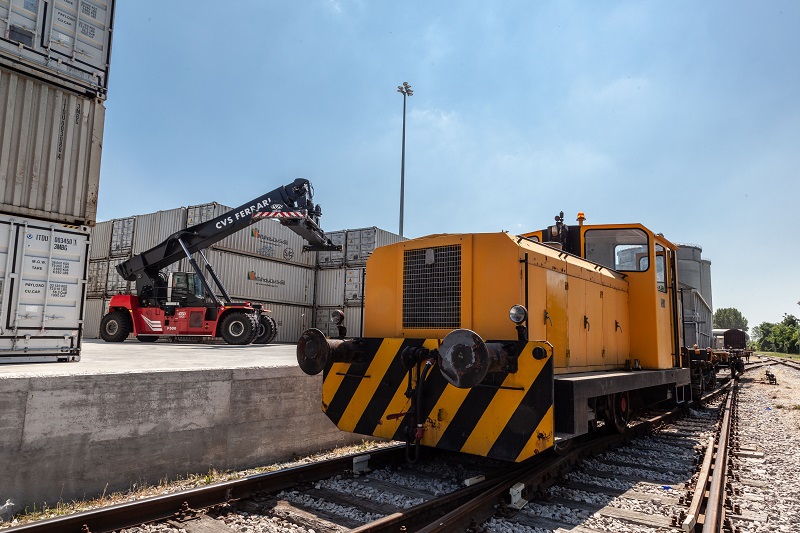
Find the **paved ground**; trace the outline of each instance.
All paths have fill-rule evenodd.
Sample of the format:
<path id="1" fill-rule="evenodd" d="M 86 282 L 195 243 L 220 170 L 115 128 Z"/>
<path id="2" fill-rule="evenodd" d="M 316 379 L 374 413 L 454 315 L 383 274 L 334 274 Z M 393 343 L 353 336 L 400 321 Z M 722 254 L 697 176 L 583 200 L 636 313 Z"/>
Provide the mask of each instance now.
<path id="1" fill-rule="evenodd" d="M 154 343 L 142 343 L 134 339 L 119 343 L 107 343 L 101 340 L 83 339 L 82 344 L 81 362 L 11 364 L 0 365 L 0 378 L 31 376 L 47 376 L 152 372 L 188 369 L 229 369 L 240 368 L 296 366 L 296 345 L 282 344 L 235 346 L 224 344 L 206 344 L 176 343 L 161 341 Z"/>

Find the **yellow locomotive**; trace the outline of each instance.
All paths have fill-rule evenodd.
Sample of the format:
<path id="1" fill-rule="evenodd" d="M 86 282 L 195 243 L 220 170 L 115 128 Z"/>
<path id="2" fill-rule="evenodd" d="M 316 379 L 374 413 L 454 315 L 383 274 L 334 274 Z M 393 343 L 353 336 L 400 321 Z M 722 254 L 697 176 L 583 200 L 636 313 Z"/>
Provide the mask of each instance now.
<path id="1" fill-rule="evenodd" d="M 521 236 L 502 233 L 433 235 L 378 248 L 367 262 L 363 338 L 346 338 L 344 325 L 339 338 L 327 338 L 317 329 L 306 330 L 297 344 L 298 364 L 309 374 L 323 373 L 322 408 L 341 430 L 408 442 L 413 457 L 421 445 L 518 462 L 607 424 L 624 431 L 634 407 L 666 400 L 685 401 L 691 397 L 690 369 L 682 367 L 675 245 L 640 224 L 586 225 L 579 214 L 579 225 L 567 226 L 561 213 L 553 226 Z"/>

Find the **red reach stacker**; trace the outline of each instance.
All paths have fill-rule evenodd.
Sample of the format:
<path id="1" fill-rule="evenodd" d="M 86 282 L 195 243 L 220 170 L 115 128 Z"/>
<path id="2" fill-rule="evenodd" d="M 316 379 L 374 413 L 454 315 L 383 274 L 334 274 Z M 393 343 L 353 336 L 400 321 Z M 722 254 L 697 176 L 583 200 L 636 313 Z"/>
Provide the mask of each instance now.
<path id="1" fill-rule="evenodd" d="M 109 304 L 109 310 L 100 323 L 100 337 L 107 342 L 122 342 L 132 333 L 141 342 L 153 342 L 161 338 L 193 337 L 198 338 L 220 337 L 229 344 L 269 343 L 276 335 L 276 323 L 259 305 L 246 302 L 233 302 L 202 251 L 215 243 L 263 218 L 273 218 L 305 239 L 308 243 L 303 251 L 319 251 L 342 250 L 328 239 L 319 226 L 320 206 L 313 204 L 313 188 L 308 180 L 298 178 L 291 184 L 280 187 L 220 216 L 177 232 L 158 245 L 119 264 L 116 269 L 124 279 L 136 283 L 136 295 L 122 294 L 113 296 Z M 185 258 L 189 259 L 193 272 L 164 272 L 163 269 Z M 200 253 L 208 275 L 223 297 L 218 297 L 192 254 Z"/>

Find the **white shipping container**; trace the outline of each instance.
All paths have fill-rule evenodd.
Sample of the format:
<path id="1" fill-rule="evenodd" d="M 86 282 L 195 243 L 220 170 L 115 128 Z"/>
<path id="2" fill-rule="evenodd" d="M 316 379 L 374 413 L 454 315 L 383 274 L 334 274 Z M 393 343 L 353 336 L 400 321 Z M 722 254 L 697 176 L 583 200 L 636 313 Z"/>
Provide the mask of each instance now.
<path id="1" fill-rule="evenodd" d="M 275 260 L 308 266 L 312 266 L 316 263 L 315 252 L 303 252 L 303 246 L 308 244 L 305 240 L 287 227 L 282 225 L 276 220 L 264 219 L 257 222 L 227 237 L 214 245 L 216 248 L 268 258 Z"/>
<path id="2" fill-rule="evenodd" d="M 132 254 L 135 255 L 146 251 L 158 245 L 167 239 L 171 235 L 186 227 L 187 209 L 183 207 L 173 209 L 137 216 L 136 218 L 132 242 Z"/>
<path id="3" fill-rule="evenodd" d="M 135 216 L 126 218 L 114 219 L 112 222 L 112 226 L 109 257 L 127 257 L 131 255 L 134 234 Z"/>
<path id="4" fill-rule="evenodd" d="M 96 224 L 91 230 L 91 234 L 90 259 L 105 259 L 109 257 L 111 242 L 111 237 L 113 225 L 113 221 L 104 221 Z"/>
<path id="5" fill-rule="evenodd" d="M 320 252 L 317 253 L 317 263 L 320 267 L 327 268 L 336 268 L 341 267 L 344 263 L 346 244 L 346 232 L 340 231 L 342 232 L 336 232 L 326 233 L 326 236 L 330 239 L 333 244 L 342 246 L 342 251 Z"/>
<path id="6" fill-rule="evenodd" d="M 376 227 L 371 227 L 353 230 L 348 230 L 347 234 L 348 244 L 346 255 L 346 260 L 348 265 L 363 265 L 372 253 L 375 248 L 403 241 L 405 238 L 401 236 Z"/>
<path id="7" fill-rule="evenodd" d="M 101 155 L 105 109 L 101 102 L 76 95 L 0 67 L 0 197 L 0 212 L 76 225 L 94 225 L 96 217 Z"/>
<path id="8" fill-rule="evenodd" d="M 346 269 L 345 284 L 345 305 L 361 305 L 364 295 L 364 283 L 365 267 L 359 268 Z"/>
<path id="9" fill-rule="evenodd" d="M 76 227 L 0 214 L 0 327 L 0 362 L 19 362 L 79 360 L 88 253 L 90 237 L 88 227 Z"/>
<path id="10" fill-rule="evenodd" d="M 205 250 L 206 256 L 231 297 L 237 300 L 268 301 L 278 303 L 294 304 L 302 306 L 311 306 L 313 302 L 314 280 L 314 270 L 310 268 L 216 249 Z"/>
<path id="11" fill-rule="evenodd" d="M 0 63 L 10 67 L 21 69 L 36 76 L 79 93 L 86 93 L 103 98 L 107 90 L 111 45 L 111 39 L 115 1 L 108 0 L 0 0 L 0 32 L 4 36 L 0 41 Z"/>
<path id="12" fill-rule="evenodd" d="M 83 329 L 83 338 L 95 339 L 99 338 L 100 323 L 107 310 L 107 300 L 100 298 L 87 298 L 85 308 L 85 315 Z"/>
<path id="13" fill-rule="evenodd" d="M 316 272 L 316 305 L 321 306 L 340 306 L 344 305 L 345 280 L 345 270 L 340 268 L 338 269 L 321 269 Z"/>
<path id="14" fill-rule="evenodd" d="M 99 260 L 90 260 L 88 268 L 87 295 L 90 297 L 103 297 L 106 293 L 106 286 L 108 275 L 109 260 L 105 259 Z"/>

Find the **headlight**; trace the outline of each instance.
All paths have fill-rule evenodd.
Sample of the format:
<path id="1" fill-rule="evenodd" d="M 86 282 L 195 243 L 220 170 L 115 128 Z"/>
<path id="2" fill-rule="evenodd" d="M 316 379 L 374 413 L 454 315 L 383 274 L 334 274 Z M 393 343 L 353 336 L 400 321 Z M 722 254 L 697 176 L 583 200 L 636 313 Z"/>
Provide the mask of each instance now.
<path id="1" fill-rule="evenodd" d="M 331 312 L 330 321 L 336 325 L 341 325 L 344 321 L 345 317 L 344 312 L 338 309 L 336 309 Z"/>
<path id="2" fill-rule="evenodd" d="M 510 320 L 516 324 L 520 324 L 526 320 L 527 316 L 527 311 L 525 307 L 521 305 L 515 305 L 510 309 L 509 316 Z"/>

